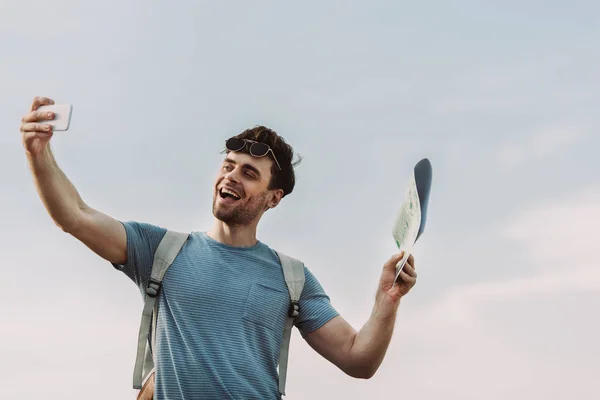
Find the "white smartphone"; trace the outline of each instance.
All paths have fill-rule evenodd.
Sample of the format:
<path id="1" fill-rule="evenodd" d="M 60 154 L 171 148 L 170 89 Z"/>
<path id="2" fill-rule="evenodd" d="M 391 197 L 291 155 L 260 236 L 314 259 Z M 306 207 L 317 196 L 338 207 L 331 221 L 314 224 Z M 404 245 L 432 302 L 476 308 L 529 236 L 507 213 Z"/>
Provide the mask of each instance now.
<path id="1" fill-rule="evenodd" d="M 72 104 L 63 104 L 61 105 L 47 105 L 39 107 L 37 111 L 53 112 L 55 115 L 54 119 L 50 120 L 46 120 L 40 121 L 40 123 L 49 124 L 53 126 L 53 131 L 67 131 L 70 125 L 70 121 L 72 112 Z"/>

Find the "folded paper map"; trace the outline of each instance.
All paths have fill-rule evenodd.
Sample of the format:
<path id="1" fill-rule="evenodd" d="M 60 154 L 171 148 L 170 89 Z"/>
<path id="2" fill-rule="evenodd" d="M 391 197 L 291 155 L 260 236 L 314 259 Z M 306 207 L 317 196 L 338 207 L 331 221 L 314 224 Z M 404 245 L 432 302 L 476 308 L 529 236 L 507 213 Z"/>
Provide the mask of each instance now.
<path id="1" fill-rule="evenodd" d="M 405 252 L 404 256 L 396 266 L 396 279 L 404 266 L 408 258 L 412 252 L 414 246 L 424 231 L 427 215 L 427 209 L 431 187 L 432 177 L 432 168 L 429 159 L 421 159 L 415 166 L 409 181 L 405 199 L 397 215 L 394 225 L 392 234 L 397 246 L 399 250 Z"/>

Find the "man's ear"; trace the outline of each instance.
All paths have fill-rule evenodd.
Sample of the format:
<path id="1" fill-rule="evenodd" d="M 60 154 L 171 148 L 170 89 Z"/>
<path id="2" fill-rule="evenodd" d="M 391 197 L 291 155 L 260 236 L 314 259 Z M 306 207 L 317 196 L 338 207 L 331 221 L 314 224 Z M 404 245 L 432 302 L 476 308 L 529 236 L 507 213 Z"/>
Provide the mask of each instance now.
<path id="1" fill-rule="evenodd" d="M 267 203 L 267 207 L 272 209 L 276 207 L 280 202 L 283 197 L 283 190 L 281 189 L 276 189 L 271 191 L 270 197 L 268 202 Z"/>

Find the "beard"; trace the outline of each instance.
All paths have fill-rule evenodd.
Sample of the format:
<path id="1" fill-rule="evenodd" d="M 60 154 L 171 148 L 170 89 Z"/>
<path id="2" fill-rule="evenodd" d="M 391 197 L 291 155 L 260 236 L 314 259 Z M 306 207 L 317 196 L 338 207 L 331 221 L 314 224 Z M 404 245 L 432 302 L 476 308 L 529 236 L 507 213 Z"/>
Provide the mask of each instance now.
<path id="1" fill-rule="evenodd" d="M 231 226 L 241 226 L 248 225 L 258 218 L 259 218 L 265 209 L 266 204 L 267 192 L 250 197 L 246 203 L 242 203 L 243 200 L 238 200 L 239 204 L 235 203 L 229 205 L 217 204 L 219 195 L 217 192 L 213 197 L 213 202 L 212 209 L 214 217 L 223 222 Z"/>

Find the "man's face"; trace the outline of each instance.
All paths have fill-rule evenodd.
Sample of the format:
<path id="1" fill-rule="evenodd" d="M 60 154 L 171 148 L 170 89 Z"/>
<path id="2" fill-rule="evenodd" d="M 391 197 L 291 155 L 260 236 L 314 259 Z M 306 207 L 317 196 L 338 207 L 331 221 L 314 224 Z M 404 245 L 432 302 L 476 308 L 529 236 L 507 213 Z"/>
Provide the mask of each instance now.
<path id="1" fill-rule="evenodd" d="M 275 207 L 281 198 L 281 190 L 269 190 L 268 188 L 271 177 L 271 166 L 273 162 L 268 156 L 257 158 L 245 153 L 230 152 L 226 157 L 217 176 L 213 196 L 213 215 L 218 219 L 230 225 L 247 225 L 260 218 L 265 209 Z"/>

